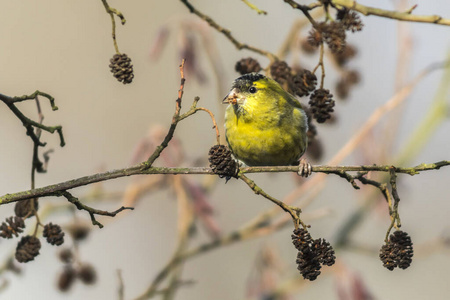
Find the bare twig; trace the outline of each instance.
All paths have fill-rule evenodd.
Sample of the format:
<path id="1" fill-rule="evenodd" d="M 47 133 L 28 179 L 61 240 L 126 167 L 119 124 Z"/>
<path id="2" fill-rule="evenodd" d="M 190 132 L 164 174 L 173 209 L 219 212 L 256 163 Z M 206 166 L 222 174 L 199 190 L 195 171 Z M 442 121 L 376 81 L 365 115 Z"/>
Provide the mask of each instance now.
<path id="1" fill-rule="evenodd" d="M 121 22 L 123 26 L 126 22 L 126 20 L 125 18 L 121 12 L 114 8 L 110 7 L 106 0 L 102 0 L 102 2 L 105 8 L 107 13 L 110 15 L 112 24 L 112 36 L 115 49 L 116 53 L 119 54 L 120 54 L 116 38 L 116 26 L 114 16 L 115 15 L 121 19 Z"/>
<path id="2" fill-rule="evenodd" d="M 32 100 L 36 98 L 38 96 L 42 96 L 48 99 L 50 103 L 51 107 L 53 111 L 58 110 L 58 108 L 55 104 L 55 98 L 50 95 L 46 93 L 36 90 L 35 92 L 29 95 L 25 95 L 21 96 L 11 97 L 1 94 L 0 95 L 0 100 L 1 100 L 6 104 L 11 104 L 28 100 Z"/>
<path id="3" fill-rule="evenodd" d="M 192 249 L 183 251 L 178 257 L 173 257 L 170 261 L 158 274 L 157 279 L 161 282 L 174 270 L 177 265 L 187 260 L 197 256 L 219 248 L 237 243 L 241 241 L 247 240 L 258 237 L 267 235 L 275 232 L 286 226 L 288 222 L 284 222 L 277 224 L 272 224 L 269 222 L 264 221 L 243 226 L 239 229 L 235 230 L 212 241 L 204 243 L 193 248 Z M 140 300 L 147 299 L 141 297 L 135 300 Z M 155 295 L 157 292 L 155 289 Z"/>
<path id="4" fill-rule="evenodd" d="M 62 148 L 65 144 L 64 137 L 62 131 L 62 126 L 46 126 L 38 122 L 32 120 L 26 117 L 15 105 L 16 102 L 20 102 L 35 99 L 39 95 L 40 95 L 48 99 L 53 110 L 57 110 L 58 108 L 55 104 L 54 98 L 48 94 L 41 92 L 37 90 L 32 95 L 26 95 L 18 97 L 11 97 L 1 94 L 0 95 L 0 100 L 4 102 L 22 123 L 26 129 L 27 135 L 31 138 L 33 142 L 39 146 L 44 146 L 47 144 L 40 141 L 40 137 L 35 133 L 34 128 L 38 128 L 53 134 L 55 131 L 58 133 L 60 140 L 60 145 Z"/>
<path id="5" fill-rule="evenodd" d="M 306 226 L 301 220 L 299 216 L 301 212 L 301 208 L 295 207 L 288 205 L 264 192 L 255 182 L 251 180 L 243 174 L 241 173 L 237 176 L 246 183 L 257 195 L 261 195 L 267 199 L 274 203 L 284 210 L 284 211 L 289 213 L 294 223 L 295 228 L 298 228 L 300 224 L 305 228 L 306 228 Z"/>
<path id="6" fill-rule="evenodd" d="M 178 91 L 178 97 L 176 100 L 176 107 L 174 115 L 173 114 L 171 125 L 168 132 L 163 141 L 156 149 L 152 154 L 142 166 L 143 170 L 150 168 L 155 160 L 159 157 L 161 153 L 168 145 L 168 144 L 173 137 L 176 127 L 179 121 L 183 93 L 185 81 L 184 72 L 184 68 L 185 60 L 183 59 L 180 66 L 179 65 L 181 80 L 180 87 Z"/>
<path id="7" fill-rule="evenodd" d="M 111 212 L 95 209 L 86 205 L 82 203 L 75 197 L 68 192 L 66 191 L 62 191 L 54 194 L 56 196 L 63 196 L 70 202 L 76 206 L 78 210 L 84 210 L 88 212 L 91 218 L 92 224 L 98 226 L 99 228 L 103 228 L 102 224 L 96 220 L 95 215 L 100 215 L 113 217 L 115 216 L 120 212 L 124 210 L 134 210 L 134 208 L 132 207 L 125 207 L 123 206 L 116 210 L 112 212 Z"/>
<path id="8" fill-rule="evenodd" d="M 283 60 L 287 56 L 290 50 L 294 47 L 297 49 L 297 43 L 298 41 L 297 36 L 302 29 L 311 22 L 309 20 L 304 18 L 300 18 L 294 22 L 289 32 L 280 47 L 277 53 L 278 59 Z M 311 12 L 311 16 L 316 19 L 323 15 L 323 10 L 315 10 Z"/>
<path id="9" fill-rule="evenodd" d="M 355 179 L 359 179 L 355 176 L 353 176 L 348 173 L 344 171 L 331 171 L 327 172 L 323 172 L 323 173 L 339 175 L 338 176 L 345 179 L 351 184 L 354 189 L 360 189 L 360 187 L 356 184 Z"/>
<path id="10" fill-rule="evenodd" d="M 163 141 L 156 149 L 148 159 L 148 160 L 141 165 L 142 170 L 147 170 L 151 167 L 153 163 L 160 155 L 165 148 L 166 148 L 173 137 L 176 128 L 179 122 L 184 119 L 194 114 L 198 111 L 202 110 L 208 112 L 212 120 L 216 133 L 217 141 L 220 142 L 220 136 L 216 122 L 214 116 L 211 111 L 207 109 L 202 107 L 198 108 L 196 106 L 200 98 L 196 97 L 189 111 L 181 115 L 180 115 L 182 99 L 185 81 L 184 72 L 184 67 L 185 61 L 183 58 L 180 68 L 180 78 L 181 76 L 180 88 L 178 91 L 178 97 L 176 100 L 176 106 L 174 116 L 173 114 L 171 125 L 168 132 Z"/>
<path id="11" fill-rule="evenodd" d="M 266 15 L 268 13 L 265 11 L 261 10 L 253 4 L 251 3 L 247 0 L 242 0 L 244 3 L 252 9 L 255 10 L 258 14 L 262 14 Z"/>
<path id="12" fill-rule="evenodd" d="M 388 241 L 388 237 L 392 228 L 395 226 L 397 229 L 402 226 L 401 225 L 400 217 L 398 211 L 398 205 L 400 201 L 400 199 L 397 190 L 397 186 L 396 182 L 397 176 L 396 172 L 395 167 L 392 166 L 389 172 L 391 189 L 391 193 L 393 201 L 391 199 L 390 204 L 389 210 L 391 221 L 391 223 L 387 231 L 385 239 L 386 243 Z"/>
<path id="13" fill-rule="evenodd" d="M 313 26 L 313 27 L 317 27 L 317 23 L 314 19 L 310 14 L 309 11 L 317 7 L 321 6 L 321 3 L 313 3 L 309 5 L 302 5 L 292 0 L 284 0 L 284 2 L 288 3 L 292 8 L 301 10 L 302 12 L 307 18 Z"/>
<path id="14" fill-rule="evenodd" d="M 388 189 L 386 183 L 382 183 L 374 180 L 369 179 L 363 176 L 366 173 L 359 173 L 356 177 L 360 182 L 367 185 L 371 185 L 379 189 L 382 194 L 386 200 L 389 206 L 389 210 L 391 208 L 392 198 Z"/>
<path id="15" fill-rule="evenodd" d="M 203 111 L 207 112 L 210 116 L 213 123 L 213 130 L 214 128 L 216 132 L 216 136 L 217 144 L 220 144 L 220 135 L 218 127 L 213 113 L 209 110 L 205 108 L 196 106 L 198 102 L 200 99 L 199 97 L 195 97 L 194 101 L 189 111 L 183 114 L 179 117 L 179 121 L 180 121 L 194 114 L 199 111 Z"/>
<path id="16" fill-rule="evenodd" d="M 244 43 L 239 42 L 231 33 L 231 31 L 223 27 L 218 24 L 210 17 L 202 13 L 198 10 L 187 0 L 181 0 L 182 3 L 188 8 L 190 12 L 195 14 L 208 23 L 212 27 L 226 36 L 235 46 L 239 50 L 246 49 L 257 53 L 263 55 L 267 57 L 272 61 L 278 60 L 275 54 L 249 45 Z"/>
<path id="17" fill-rule="evenodd" d="M 320 65 L 321 68 L 321 80 L 320 87 L 322 90 L 324 83 L 325 75 L 324 56 L 324 45 L 323 40 L 320 44 L 320 52 L 319 61 L 315 68 L 314 67 L 313 72 L 314 74 Z"/>
<path id="18" fill-rule="evenodd" d="M 33 142 L 33 151 L 31 167 L 31 189 L 35 189 L 35 176 L 36 172 L 44 172 L 43 163 L 39 160 L 38 156 L 39 144 Z M 37 200 L 31 200 L 30 205 L 31 208 L 29 213 L 30 213 L 36 217 L 36 223 L 34 231 L 33 236 L 36 236 L 39 225 L 42 225 L 40 221 L 39 215 L 37 213 Z M 44 117 L 42 113 L 40 104 L 37 94 L 35 100 L 37 108 L 39 119 L 39 124 L 42 124 Z M 40 139 L 42 131 L 40 128 L 36 128 L 36 130 L 34 131 L 37 138 Z"/>

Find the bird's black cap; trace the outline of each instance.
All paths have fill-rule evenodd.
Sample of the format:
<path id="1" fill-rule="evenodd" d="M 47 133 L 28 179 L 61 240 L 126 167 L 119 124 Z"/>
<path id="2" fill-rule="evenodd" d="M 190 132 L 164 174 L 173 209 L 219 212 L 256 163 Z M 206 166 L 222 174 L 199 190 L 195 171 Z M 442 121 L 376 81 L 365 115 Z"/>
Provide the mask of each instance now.
<path id="1" fill-rule="evenodd" d="M 233 83 L 232 88 L 236 88 L 240 90 L 247 90 L 253 83 L 254 82 L 259 80 L 265 78 L 265 76 L 261 74 L 257 73 L 248 73 L 236 79 Z"/>

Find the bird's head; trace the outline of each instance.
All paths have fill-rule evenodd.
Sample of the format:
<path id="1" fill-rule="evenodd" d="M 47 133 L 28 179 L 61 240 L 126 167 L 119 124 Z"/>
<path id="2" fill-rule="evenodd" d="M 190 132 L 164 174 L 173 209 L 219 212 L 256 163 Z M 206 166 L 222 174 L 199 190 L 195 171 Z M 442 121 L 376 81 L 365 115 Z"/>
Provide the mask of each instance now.
<path id="1" fill-rule="evenodd" d="M 250 73 L 242 76 L 238 78 L 233 82 L 231 90 L 228 94 L 223 100 L 223 104 L 230 104 L 239 106 L 244 105 L 247 100 L 252 99 L 258 100 L 258 95 L 261 94 L 261 91 L 267 89 L 270 82 L 268 78 L 261 74 L 255 73 Z"/>

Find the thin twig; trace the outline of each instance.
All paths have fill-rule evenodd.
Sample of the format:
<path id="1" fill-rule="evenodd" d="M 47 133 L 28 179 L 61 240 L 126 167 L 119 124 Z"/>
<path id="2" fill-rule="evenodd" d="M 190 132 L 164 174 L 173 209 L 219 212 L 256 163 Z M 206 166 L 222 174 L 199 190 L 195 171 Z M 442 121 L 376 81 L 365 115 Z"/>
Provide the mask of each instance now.
<path id="1" fill-rule="evenodd" d="M 302 29 L 311 22 L 309 20 L 304 18 L 300 18 L 293 23 L 289 32 L 278 50 L 277 55 L 280 60 L 284 60 L 288 54 L 293 48 L 297 49 L 297 36 Z M 315 10 L 311 12 L 311 16 L 315 19 L 319 18 L 323 14 L 323 10 Z"/>
<path id="2" fill-rule="evenodd" d="M 29 95 L 25 95 L 21 96 L 11 97 L 1 94 L 0 95 L 0 100 L 7 104 L 11 104 L 28 100 L 32 100 L 36 98 L 38 96 L 42 96 L 48 99 L 50 103 L 51 107 L 53 111 L 58 110 L 58 108 L 55 104 L 55 98 L 50 95 L 46 93 L 36 90 L 35 92 Z"/>
<path id="3" fill-rule="evenodd" d="M 317 23 L 314 19 L 310 14 L 309 11 L 317 7 L 321 6 L 322 5 L 317 3 L 313 3 L 310 5 L 302 5 L 292 0 L 284 0 L 284 2 L 288 3 L 292 8 L 301 10 L 302 12 L 307 18 L 313 26 L 313 27 L 317 27 Z"/>
<path id="4" fill-rule="evenodd" d="M 142 169 L 145 170 L 151 167 L 154 161 L 159 157 L 162 152 L 168 145 L 168 144 L 173 137 L 176 127 L 179 121 L 183 93 L 185 81 L 184 73 L 184 69 L 185 59 L 183 59 L 179 67 L 180 71 L 181 82 L 180 83 L 180 87 L 178 91 L 178 97 L 175 102 L 176 102 L 176 107 L 169 130 L 162 143 L 161 143 L 147 160 L 146 162 L 142 164 Z"/>
<path id="5" fill-rule="evenodd" d="M 46 126 L 38 122 L 32 120 L 25 116 L 15 105 L 16 102 L 20 102 L 28 100 L 33 100 L 39 95 L 49 99 L 53 112 L 59 108 L 55 105 L 55 101 L 53 97 L 46 93 L 41 92 L 37 90 L 33 94 L 16 97 L 12 97 L 0 94 L 0 100 L 5 103 L 16 116 L 22 123 L 26 130 L 27 135 L 31 138 L 34 143 L 41 147 L 46 145 L 46 143 L 40 141 L 40 137 L 35 133 L 34 128 L 38 128 L 53 134 L 55 131 L 58 133 L 60 140 L 60 145 L 62 148 L 65 144 L 64 137 L 62 131 L 62 126 Z"/>
<path id="6" fill-rule="evenodd" d="M 358 180 L 362 183 L 367 185 L 371 185 L 379 189 L 382 194 L 386 200 L 389 206 L 389 210 L 391 208 L 392 198 L 388 189 L 386 183 L 382 183 L 374 180 L 369 179 L 363 176 L 364 173 L 361 173 L 357 175 L 356 178 Z"/>
<path id="7" fill-rule="evenodd" d="M 402 147 L 402 149 L 396 156 L 395 162 L 400 165 L 409 164 L 413 157 L 417 156 L 420 152 L 428 143 L 433 136 L 434 133 L 441 124 L 448 120 L 450 109 L 449 93 L 450 91 L 450 51 L 447 56 L 446 65 L 447 66 L 445 71 L 441 78 L 439 85 L 427 112 L 424 112 L 422 120 L 418 123 L 415 129 L 411 133 L 406 142 Z"/>
<path id="8" fill-rule="evenodd" d="M 261 235 L 258 230 L 267 227 L 268 223 L 260 224 L 255 224 L 251 226 L 247 226 L 239 230 L 234 231 L 219 238 L 213 241 L 205 243 L 190 250 L 186 250 L 181 253 L 177 257 L 173 256 L 172 258 L 160 272 L 159 272 L 154 281 L 155 286 L 156 286 L 165 279 L 176 266 L 188 259 L 224 246 L 230 245 L 234 243 L 256 237 Z M 142 300 L 147 298 L 141 296 L 134 300 Z"/>
<path id="9" fill-rule="evenodd" d="M 126 22 L 126 20 L 122 13 L 116 9 L 110 7 L 106 0 L 102 0 L 102 2 L 105 8 L 107 13 L 110 15 L 112 24 L 112 37 L 114 46 L 117 54 L 120 54 L 116 38 L 116 26 L 114 16 L 115 15 L 121 19 L 121 22 L 123 26 Z"/>
<path id="10" fill-rule="evenodd" d="M 31 189 L 35 189 L 35 177 L 36 171 L 43 172 L 43 163 L 39 160 L 38 156 L 39 144 L 35 143 L 33 145 L 33 151 L 31 167 Z M 36 236 L 38 229 L 41 224 L 39 216 L 37 213 L 37 201 L 31 200 L 30 205 L 31 203 L 31 208 L 29 213 L 30 213 L 36 217 L 36 223 L 34 231 L 33 236 Z M 42 113 L 40 104 L 37 94 L 35 98 L 36 105 L 39 118 L 39 124 L 42 124 L 44 117 Z M 42 131 L 40 128 L 36 128 L 35 132 L 36 138 L 40 139 Z"/>
<path id="11" fill-rule="evenodd" d="M 210 116 L 212 120 L 213 124 L 213 130 L 214 128 L 216 132 L 216 136 L 217 144 L 220 144 L 220 135 L 217 124 L 214 117 L 213 113 L 209 110 L 205 108 L 201 107 L 197 108 L 197 111 L 199 111 L 199 110 L 207 112 Z"/>
<path id="12" fill-rule="evenodd" d="M 123 206 L 116 210 L 112 212 L 111 212 L 95 209 L 86 205 L 82 203 L 75 197 L 68 192 L 66 191 L 62 191 L 54 194 L 56 195 L 54 196 L 63 196 L 70 202 L 76 206 L 78 210 L 84 210 L 88 212 L 91 218 L 92 224 L 98 226 L 99 228 L 103 228 L 102 224 L 96 220 L 95 215 L 101 215 L 105 216 L 114 217 L 119 213 L 124 210 L 134 210 L 134 208 L 132 207 L 125 207 Z"/>
<path id="13" fill-rule="evenodd" d="M 324 59 L 324 45 L 323 40 L 320 44 L 320 52 L 319 61 L 315 68 L 314 68 L 312 73 L 314 74 L 320 65 L 321 69 L 321 79 L 320 88 L 322 89 L 324 85 L 325 74 Z"/>
<path id="14" fill-rule="evenodd" d="M 398 205 L 400 201 L 399 194 L 398 196 L 396 180 L 397 178 L 396 169 L 393 165 L 389 171 L 391 190 L 391 194 L 394 201 L 390 203 L 390 213 L 391 223 L 386 235 L 385 240 L 386 242 L 388 239 L 388 237 L 392 228 L 395 226 L 397 229 L 401 227 L 401 223 L 400 218 L 398 211 Z"/>
<path id="15" fill-rule="evenodd" d="M 32 170 L 32 179 L 31 177 L 32 184 L 31 188 L 33 189 L 35 188 L 34 181 L 35 172 L 41 173 L 45 173 L 47 169 L 47 165 L 49 158 L 48 153 L 52 151 L 50 150 L 46 151 L 44 155 L 45 163 L 45 164 L 40 161 L 38 153 L 39 153 L 39 145 L 35 143 L 34 143 L 33 147 Z M 43 125 L 42 124 L 44 119 L 44 115 L 42 113 L 39 99 L 37 95 L 36 95 L 35 99 L 39 120 L 39 124 Z M 41 128 L 37 128 L 36 127 L 35 134 L 39 140 L 40 138 L 42 133 L 42 129 Z"/>
<path id="16" fill-rule="evenodd" d="M 218 127 L 213 113 L 209 110 L 205 108 L 196 106 L 198 102 L 200 99 L 199 97 L 195 97 L 194 101 L 189 111 L 183 114 L 179 117 L 178 121 L 180 121 L 194 114 L 198 111 L 203 111 L 207 112 L 210 116 L 213 123 L 213 128 L 216 132 L 216 136 L 217 144 L 220 144 L 220 135 Z"/>
<path id="17" fill-rule="evenodd" d="M 226 36 L 235 46 L 239 50 L 246 49 L 268 57 L 272 61 L 278 60 L 275 54 L 249 45 L 244 43 L 239 42 L 231 33 L 231 31 L 223 27 L 218 24 L 210 17 L 202 13 L 198 10 L 187 0 L 180 0 L 189 10 L 190 12 L 195 14 L 208 23 L 212 27 Z"/>
<path id="18" fill-rule="evenodd" d="M 279 224 L 273 224 L 263 221 L 263 222 L 246 225 L 237 230 L 235 230 L 212 241 L 204 243 L 189 250 L 185 250 L 176 258 L 173 257 L 169 263 L 159 272 L 157 277 L 160 282 L 162 282 L 178 264 L 182 263 L 187 260 L 197 256 L 219 248 L 254 238 L 267 235 L 275 232 L 286 226 L 288 222 L 277 223 Z M 141 300 L 146 299 L 141 297 L 135 300 Z"/>
<path id="19" fill-rule="evenodd" d="M 242 0 L 244 3 L 252 9 L 256 11 L 258 14 L 262 14 L 266 15 L 267 13 L 266 11 L 262 10 L 261 10 L 253 4 L 251 3 L 247 0 Z"/>
<path id="20" fill-rule="evenodd" d="M 305 228 L 307 227 L 303 223 L 299 217 L 301 210 L 302 209 L 288 205 L 264 192 L 255 182 L 244 175 L 244 174 L 241 173 L 237 175 L 241 180 L 245 182 L 257 195 L 261 195 L 267 199 L 274 203 L 284 210 L 284 211 L 289 213 L 294 223 L 295 228 L 298 228 L 300 224 Z"/>
<path id="21" fill-rule="evenodd" d="M 323 172 L 323 173 L 339 175 L 338 176 L 345 179 L 351 184 L 354 189 L 360 189 L 360 187 L 356 184 L 355 179 L 357 179 L 356 177 L 351 175 L 348 173 L 344 171 L 331 171 L 327 172 Z"/>

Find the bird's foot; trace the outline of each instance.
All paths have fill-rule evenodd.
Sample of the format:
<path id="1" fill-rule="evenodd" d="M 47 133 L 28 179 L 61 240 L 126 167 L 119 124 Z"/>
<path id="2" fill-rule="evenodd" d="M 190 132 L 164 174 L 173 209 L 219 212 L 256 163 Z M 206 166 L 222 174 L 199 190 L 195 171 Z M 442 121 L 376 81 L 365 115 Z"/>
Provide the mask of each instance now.
<path id="1" fill-rule="evenodd" d="M 310 163 L 305 159 L 301 159 L 299 163 L 298 175 L 306 178 L 312 174 L 312 167 Z"/>

